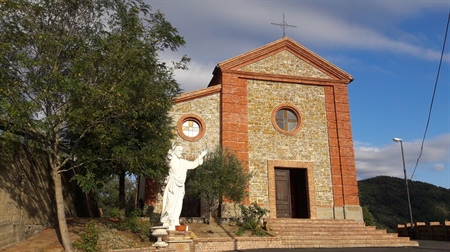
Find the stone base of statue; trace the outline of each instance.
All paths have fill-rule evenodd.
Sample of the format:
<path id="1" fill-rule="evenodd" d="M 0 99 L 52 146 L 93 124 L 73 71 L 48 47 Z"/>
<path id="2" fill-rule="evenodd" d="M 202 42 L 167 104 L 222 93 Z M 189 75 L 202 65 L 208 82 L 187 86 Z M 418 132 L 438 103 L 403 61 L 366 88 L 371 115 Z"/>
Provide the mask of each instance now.
<path id="1" fill-rule="evenodd" d="M 191 231 L 173 231 L 169 230 L 168 232 L 167 230 L 167 235 L 164 240 L 165 241 L 169 243 L 169 242 L 184 241 L 192 241 L 191 237 L 192 233 Z"/>
<path id="2" fill-rule="evenodd" d="M 168 243 L 168 247 L 169 249 L 173 249 L 178 252 L 179 251 L 193 251 L 194 247 L 193 241 L 191 237 L 194 235 L 191 231 L 167 231 L 168 235 L 165 237 L 165 241 Z"/>
<path id="3" fill-rule="evenodd" d="M 157 241 L 151 246 L 159 248 L 167 247 L 168 245 L 168 243 L 164 242 L 163 239 L 164 236 L 168 235 L 167 229 L 170 228 L 167 226 L 153 226 L 155 227 L 151 227 L 152 232 L 152 236 L 153 236 L 157 238 Z"/>

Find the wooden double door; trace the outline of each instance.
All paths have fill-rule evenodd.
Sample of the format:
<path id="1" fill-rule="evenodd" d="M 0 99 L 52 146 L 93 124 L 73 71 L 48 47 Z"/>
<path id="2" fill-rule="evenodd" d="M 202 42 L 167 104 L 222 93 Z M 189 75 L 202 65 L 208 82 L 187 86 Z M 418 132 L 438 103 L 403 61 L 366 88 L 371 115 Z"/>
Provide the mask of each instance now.
<path id="1" fill-rule="evenodd" d="M 297 168 L 275 168 L 275 180 L 276 204 L 277 218 L 310 218 L 308 191 L 308 186 L 307 169 Z"/>

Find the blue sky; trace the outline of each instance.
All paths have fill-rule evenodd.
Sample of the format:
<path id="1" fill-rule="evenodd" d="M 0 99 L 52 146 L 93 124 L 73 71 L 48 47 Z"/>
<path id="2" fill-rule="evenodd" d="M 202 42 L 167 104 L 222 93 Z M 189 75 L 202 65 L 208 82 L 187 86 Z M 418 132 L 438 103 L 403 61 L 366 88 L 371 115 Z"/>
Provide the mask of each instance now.
<path id="1" fill-rule="evenodd" d="M 182 88 L 187 91 L 205 88 L 211 79 L 214 67 L 218 63 L 281 38 L 283 34 L 281 27 L 270 24 L 282 22 L 283 13 L 287 23 L 297 28 L 286 28 L 286 35 L 339 67 L 353 76 L 355 80 L 348 86 L 358 179 L 363 179 L 381 175 L 393 176 L 403 178 L 400 144 L 392 141 L 394 137 L 402 138 L 406 162 L 407 175 L 410 179 L 419 155 L 427 121 L 441 53 L 450 6 L 450 0 L 431 0 L 341 1 L 290 1 L 286 0 L 270 1 L 195 1 L 155 0 L 148 2 L 154 11 L 159 9 L 186 40 L 186 45 L 176 53 L 167 53 L 161 56 L 163 60 L 175 60 L 185 53 L 191 58 L 188 71 L 177 72 L 176 77 Z M 412 179 L 450 188 L 450 39 L 448 39 L 435 95 L 430 122 L 425 140 L 422 154 Z"/>

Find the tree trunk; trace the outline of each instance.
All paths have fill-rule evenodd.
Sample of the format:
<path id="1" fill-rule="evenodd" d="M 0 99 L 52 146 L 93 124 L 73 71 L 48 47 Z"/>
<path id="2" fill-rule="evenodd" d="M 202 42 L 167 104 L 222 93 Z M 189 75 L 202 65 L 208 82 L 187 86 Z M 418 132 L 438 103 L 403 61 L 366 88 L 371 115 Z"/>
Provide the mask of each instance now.
<path id="1" fill-rule="evenodd" d="M 220 218 L 222 217 L 222 201 L 223 203 L 222 197 L 219 197 L 217 212 L 217 217 Z"/>
<path id="2" fill-rule="evenodd" d="M 208 199 L 209 205 L 209 209 L 208 224 L 211 224 L 216 223 L 215 219 L 213 217 L 214 206 L 213 205 L 214 200 L 210 199 L 209 201 Z"/>
<path id="3" fill-rule="evenodd" d="M 123 170 L 122 169 L 119 173 L 119 214 L 120 219 L 125 219 L 126 208 L 125 189 L 125 171 Z"/>
<path id="4" fill-rule="evenodd" d="M 65 206 L 63 194 L 63 189 L 61 175 L 56 168 L 52 168 L 52 175 L 54 186 L 56 206 L 57 213 L 58 225 L 62 243 L 64 250 L 69 252 L 72 251 L 72 244 L 69 236 L 68 227 L 66 221 L 65 210 Z"/>

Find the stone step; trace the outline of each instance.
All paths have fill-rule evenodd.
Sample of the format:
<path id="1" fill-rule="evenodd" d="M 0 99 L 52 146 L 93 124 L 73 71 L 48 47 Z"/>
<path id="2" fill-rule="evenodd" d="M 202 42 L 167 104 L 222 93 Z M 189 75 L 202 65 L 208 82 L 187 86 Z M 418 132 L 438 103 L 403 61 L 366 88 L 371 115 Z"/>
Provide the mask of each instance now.
<path id="1" fill-rule="evenodd" d="M 332 224 L 334 225 L 328 224 L 321 224 L 317 223 L 309 224 L 305 223 L 301 224 L 294 223 L 288 224 L 289 223 L 283 224 L 268 223 L 266 224 L 272 227 L 315 227 L 326 227 L 330 228 L 337 227 L 345 228 L 362 227 L 366 228 L 367 227 L 362 224 L 349 224 L 341 225 L 338 223 Z"/>
<path id="2" fill-rule="evenodd" d="M 333 222 L 329 221 L 323 222 L 315 221 L 311 222 L 301 221 L 303 222 L 295 221 L 297 222 L 280 221 L 276 222 L 272 221 L 267 221 L 268 224 L 273 225 L 297 225 L 299 226 L 307 224 L 310 225 L 314 226 L 314 225 L 333 226 L 335 225 L 346 226 L 363 225 L 364 227 L 364 223 L 360 222 L 343 222 L 337 221 L 339 222 Z"/>
<path id="3" fill-rule="evenodd" d="M 272 227 L 300 227 L 304 226 L 311 227 L 344 227 L 348 228 L 353 227 L 366 227 L 364 224 L 360 223 L 320 223 L 314 222 L 316 223 L 268 223 L 266 224 Z"/>
<path id="4" fill-rule="evenodd" d="M 351 237 L 352 238 L 347 237 L 346 239 L 334 239 L 323 237 L 322 238 L 318 237 L 309 237 L 309 239 L 299 239 L 299 237 L 283 237 L 283 242 L 308 243 L 327 243 L 334 244 L 359 243 L 357 244 L 364 243 L 371 243 L 376 244 L 381 242 L 382 243 L 388 244 L 397 243 L 405 243 L 410 244 L 410 240 L 408 239 L 403 239 L 385 238 L 371 237 L 373 238 L 368 240 L 366 236 L 365 239 L 358 239 Z"/>
<path id="5" fill-rule="evenodd" d="M 278 233 L 280 234 L 289 232 L 306 233 L 312 231 L 322 232 L 337 233 L 345 232 L 358 233 L 380 234 L 382 234 L 386 233 L 386 230 L 378 229 L 371 229 L 373 228 L 368 229 L 361 227 L 344 228 L 340 227 L 294 227 L 296 228 L 288 227 L 272 227 L 270 226 L 268 227 L 271 232 Z"/>
<path id="6" fill-rule="evenodd" d="M 372 235 L 351 235 L 353 236 L 345 235 L 337 235 L 329 234 L 325 235 L 321 234 L 308 234 L 304 235 L 286 235 L 282 236 L 283 239 L 302 240 L 307 240 L 316 239 L 321 240 L 319 239 L 326 240 L 365 240 L 374 238 L 375 239 L 397 240 L 400 238 L 394 235 L 387 234 L 383 235 L 378 235 L 375 237 Z"/>
<path id="7" fill-rule="evenodd" d="M 333 223 L 340 222 L 357 223 L 361 223 L 361 221 L 350 219 L 317 219 L 297 218 L 267 218 L 266 221 L 271 222 L 287 222 L 291 223 L 296 222 L 308 222 L 306 223 L 313 222 L 329 222 Z"/>
<path id="8" fill-rule="evenodd" d="M 319 220 L 297 219 L 268 219 L 267 222 L 269 228 L 275 235 L 281 239 L 284 247 L 291 248 L 312 248 L 319 247 L 323 248 L 327 247 L 331 248 L 336 247 L 414 247 L 419 245 L 416 241 L 411 241 L 406 237 L 400 237 L 396 234 L 386 232 L 386 230 L 377 229 L 373 226 L 365 226 L 363 222 L 352 220 Z"/>
<path id="9" fill-rule="evenodd" d="M 284 225 L 286 226 L 276 225 L 270 225 L 267 227 L 271 230 L 278 231 L 291 231 L 289 230 L 296 231 L 301 231 L 314 229 L 315 230 L 321 230 L 342 231 L 348 230 L 361 231 L 373 231 L 380 230 L 382 229 L 377 229 L 374 227 L 358 226 L 336 226 L 338 225 L 332 226 L 310 226 L 308 225 L 302 226 Z"/>
<path id="10" fill-rule="evenodd" d="M 343 247 L 347 248 L 356 247 L 411 247 L 418 246 L 411 243 L 410 241 L 406 242 L 387 242 L 383 240 L 363 241 L 356 241 L 346 240 L 338 242 L 334 241 L 329 242 L 323 241 L 309 241 L 287 242 L 283 242 L 283 247 L 288 248 L 336 248 Z"/>
<path id="11" fill-rule="evenodd" d="M 387 234 L 381 235 L 358 235 L 350 234 L 346 235 L 322 234 L 296 234 L 298 235 L 293 234 L 289 234 L 280 236 L 284 239 L 298 239 L 302 240 L 315 239 L 320 239 L 325 240 L 323 239 L 338 240 L 346 240 L 351 239 L 360 240 L 376 238 L 379 239 L 398 239 L 396 238 L 398 237 Z"/>
<path id="12" fill-rule="evenodd" d="M 374 237 L 372 236 L 381 237 L 399 237 L 395 234 L 381 233 L 358 233 L 358 234 L 347 231 L 348 232 L 335 233 L 331 232 L 317 231 L 311 231 L 307 232 L 290 232 L 280 233 L 276 233 L 274 234 L 278 236 L 289 237 L 289 236 L 296 237 L 296 236 L 303 237 L 315 236 L 334 237 L 341 237 L 339 238 L 346 237 L 357 237 L 355 236 L 362 237 Z"/>

